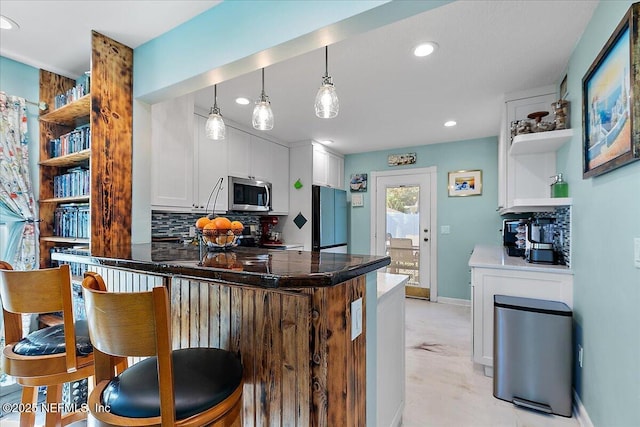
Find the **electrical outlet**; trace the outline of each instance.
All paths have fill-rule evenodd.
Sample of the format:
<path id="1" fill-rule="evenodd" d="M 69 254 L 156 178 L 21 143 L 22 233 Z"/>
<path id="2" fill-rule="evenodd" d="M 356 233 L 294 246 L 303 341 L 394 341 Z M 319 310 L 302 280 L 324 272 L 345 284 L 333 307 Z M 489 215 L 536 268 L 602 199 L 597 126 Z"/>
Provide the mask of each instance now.
<path id="1" fill-rule="evenodd" d="M 362 334 L 362 324 L 363 320 L 362 305 L 362 298 L 359 298 L 351 303 L 351 337 L 352 341 Z"/>
<path id="2" fill-rule="evenodd" d="M 634 264 L 635 268 L 639 268 L 640 270 L 640 237 L 636 237 L 635 239 L 634 237 Z"/>
<path id="3" fill-rule="evenodd" d="M 189 229 L 189 237 L 194 237 L 196 233 L 195 226 L 190 226 Z"/>
<path id="4" fill-rule="evenodd" d="M 578 359 L 579 367 L 582 368 L 583 366 L 583 347 L 580 345 L 578 345 Z"/>

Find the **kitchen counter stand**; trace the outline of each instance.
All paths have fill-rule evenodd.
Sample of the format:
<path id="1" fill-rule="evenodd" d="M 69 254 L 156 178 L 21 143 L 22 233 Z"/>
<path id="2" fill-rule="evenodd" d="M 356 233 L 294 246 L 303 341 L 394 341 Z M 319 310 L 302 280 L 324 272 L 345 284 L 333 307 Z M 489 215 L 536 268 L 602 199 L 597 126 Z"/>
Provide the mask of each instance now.
<path id="1" fill-rule="evenodd" d="M 471 272 L 472 323 L 473 327 L 472 342 L 472 358 L 474 362 L 482 365 L 486 376 L 493 376 L 493 298 L 495 294 L 564 302 L 571 308 L 573 304 L 573 272 L 565 266 L 538 264 L 531 264 L 521 258 L 508 256 L 502 246 L 476 245 L 469 261 Z"/>
<path id="2" fill-rule="evenodd" d="M 111 291 L 139 291 L 155 286 L 167 286 L 170 292 L 173 348 L 211 346 L 239 352 L 244 366 L 243 414 L 244 426 L 270 425 L 315 426 L 366 426 L 366 273 L 388 265 L 389 257 L 377 257 L 254 249 L 239 250 L 235 253 L 239 262 L 265 256 L 271 261 L 266 271 L 235 271 L 201 266 L 189 259 L 194 249 L 164 244 L 143 248 L 133 248 L 130 259 L 93 258 L 89 269 L 104 276 Z M 363 299 L 362 322 L 363 332 L 351 340 L 351 301 Z M 256 268 L 247 261 L 243 268 Z M 304 264 L 309 273 L 302 273 Z"/>

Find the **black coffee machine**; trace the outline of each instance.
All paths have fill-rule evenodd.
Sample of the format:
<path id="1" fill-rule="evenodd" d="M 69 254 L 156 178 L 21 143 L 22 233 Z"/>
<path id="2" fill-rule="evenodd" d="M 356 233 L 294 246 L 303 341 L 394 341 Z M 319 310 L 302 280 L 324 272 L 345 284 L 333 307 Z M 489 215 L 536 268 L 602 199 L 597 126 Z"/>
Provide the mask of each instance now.
<path id="1" fill-rule="evenodd" d="M 502 236 L 503 234 L 503 244 L 506 249 L 509 256 L 525 257 L 526 241 L 526 234 L 527 220 L 523 219 L 508 219 L 503 221 Z"/>
<path id="2" fill-rule="evenodd" d="M 557 226 L 554 218 L 539 217 L 541 218 L 533 218 L 529 219 L 526 229 L 526 236 L 525 259 L 529 262 L 534 263 L 557 264 L 561 262 L 557 243 L 558 235 Z"/>

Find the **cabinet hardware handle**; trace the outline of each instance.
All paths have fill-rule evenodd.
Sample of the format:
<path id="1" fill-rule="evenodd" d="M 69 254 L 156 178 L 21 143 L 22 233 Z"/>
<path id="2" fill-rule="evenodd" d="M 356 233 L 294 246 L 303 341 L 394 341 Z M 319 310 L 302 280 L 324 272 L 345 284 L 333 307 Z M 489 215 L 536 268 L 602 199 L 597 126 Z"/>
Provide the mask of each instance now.
<path id="1" fill-rule="evenodd" d="M 427 231 L 428 233 L 428 229 L 424 229 L 425 234 Z"/>
<path id="2" fill-rule="evenodd" d="M 428 242 L 429 239 L 428 238 L 424 238 L 424 241 L 427 242 Z"/>

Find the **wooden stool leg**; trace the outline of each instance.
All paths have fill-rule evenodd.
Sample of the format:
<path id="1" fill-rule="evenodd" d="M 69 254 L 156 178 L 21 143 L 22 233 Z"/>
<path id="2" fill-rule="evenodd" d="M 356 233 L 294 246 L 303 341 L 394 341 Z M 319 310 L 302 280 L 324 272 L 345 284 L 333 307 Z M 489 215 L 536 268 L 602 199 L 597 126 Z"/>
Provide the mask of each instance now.
<path id="1" fill-rule="evenodd" d="M 47 397 L 46 401 L 48 410 L 45 415 L 45 427 L 56 427 L 61 426 L 62 410 L 62 405 L 59 404 L 62 402 L 62 384 L 56 384 L 47 386 Z"/>
<path id="2" fill-rule="evenodd" d="M 34 409 L 37 402 L 37 395 L 38 387 L 32 387 L 26 386 L 22 386 L 21 400 L 22 404 L 26 407 L 32 408 Z M 33 427 L 35 423 L 35 414 L 34 410 L 29 412 L 20 412 L 20 427 Z"/>

